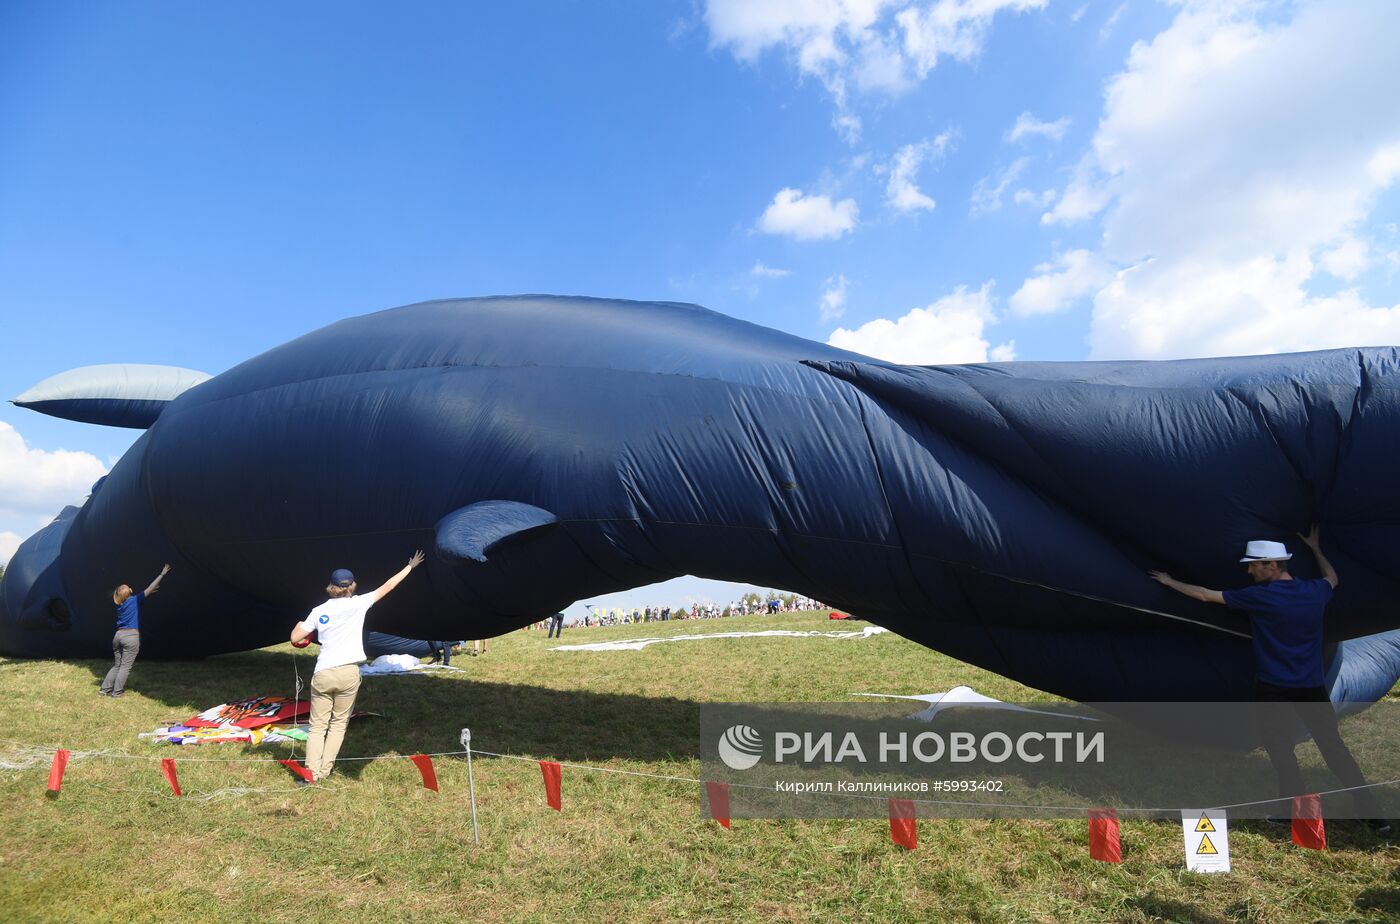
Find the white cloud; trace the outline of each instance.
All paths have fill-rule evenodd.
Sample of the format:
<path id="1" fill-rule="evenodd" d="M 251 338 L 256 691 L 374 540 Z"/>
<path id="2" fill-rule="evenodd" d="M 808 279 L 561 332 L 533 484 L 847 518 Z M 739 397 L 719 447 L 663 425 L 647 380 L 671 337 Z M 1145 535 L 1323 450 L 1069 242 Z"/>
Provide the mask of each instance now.
<path id="1" fill-rule="evenodd" d="M 1354 281 L 1371 262 L 1374 210 L 1380 193 L 1400 179 L 1400 95 L 1392 91 L 1400 75 L 1392 39 L 1400 30 L 1400 5 L 1386 0 L 1347 0 L 1300 4 L 1290 21 L 1250 0 L 1184 3 L 1166 31 L 1133 47 L 1123 71 L 1109 81 L 1093 144 L 1051 211 L 1041 219 L 1047 224 L 1082 222 L 1098 216 L 1102 236 L 1098 258 L 1124 268 L 1096 294 L 1090 342 L 1094 357 L 1205 356 L 1400 342 L 1400 306 L 1374 305 L 1359 288 L 1323 297 L 1309 294 L 1319 273 Z"/>
<path id="2" fill-rule="evenodd" d="M 23 540 L 23 538 L 17 534 L 9 531 L 0 532 L 0 564 L 4 564 L 8 563 Z"/>
<path id="3" fill-rule="evenodd" d="M 804 196 L 800 189 L 784 188 L 778 192 L 759 220 L 759 228 L 766 233 L 784 235 L 800 240 L 836 239 L 853 230 L 858 217 L 858 207 L 853 199 L 845 199 L 835 203 L 825 195 Z"/>
<path id="4" fill-rule="evenodd" d="M 939 56 L 946 55 L 958 60 L 971 60 L 979 55 L 995 14 L 1003 10 L 1018 12 L 1043 8 L 1048 0 L 940 0 L 930 4 L 911 4 L 894 16 L 904 34 L 904 53 L 920 79 L 935 67 Z"/>
<path id="5" fill-rule="evenodd" d="M 1027 279 L 1016 293 L 1010 297 L 1009 304 L 1014 314 L 1025 316 L 1057 312 L 1067 307 L 1076 300 L 1098 291 L 1113 278 L 1113 270 L 1098 255 L 1081 249 L 1062 254 L 1054 264 L 1042 264 L 1036 268 L 1039 275 Z"/>
<path id="6" fill-rule="evenodd" d="M 991 348 L 984 334 L 986 325 L 995 321 L 991 293 L 992 283 L 988 282 L 977 291 L 969 292 L 965 286 L 923 308 L 915 308 L 896 320 L 882 319 L 873 320 L 853 330 L 838 328 L 828 339 L 829 345 L 897 363 L 924 365 L 987 362 L 990 354 L 999 362 L 1014 358 L 1014 342 Z"/>
<path id="7" fill-rule="evenodd" d="M 1099 35 L 1100 41 L 1106 41 L 1111 35 L 1113 30 L 1120 18 L 1127 8 L 1128 4 L 1126 2 L 1119 5 L 1106 19 L 1100 28 Z"/>
<path id="8" fill-rule="evenodd" d="M 1057 194 L 1055 207 L 1041 217 L 1042 224 L 1074 224 L 1089 219 L 1106 208 L 1112 197 L 1108 184 L 1095 175 L 1092 156 L 1086 156 L 1077 166 L 1071 180 L 1063 192 Z"/>
<path id="9" fill-rule="evenodd" d="M 1057 194 L 1056 190 L 1052 189 L 1045 190 L 1040 193 L 1036 193 L 1028 189 L 1022 188 L 1016 191 L 1013 196 L 1014 203 L 1018 205 L 1030 205 L 1040 208 L 1046 208 L 1054 202 Z"/>
<path id="10" fill-rule="evenodd" d="M 1370 267 L 1370 249 L 1367 242 L 1356 237 L 1348 236 L 1333 248 L 1322 253 L 1319 261 L 1322 268 L 1327 272 L 1337 278 L 1348 281 L 1353 280 Z"/>
<path id="11" fill-rule="evenodd" d="M 29 447 L 17 431 L 8 423 L 0 422 L 0 517 L 45 517 L 45 523 L 65 505 L 81 503 L 94 483 L 108 471 L 97 458 L 89 453 L 64 450 L 46 451 Z"/>
<path id="12" fill-rule="evenodd" d="M 755 263 L 750 271 L 750 275 L 759 278 L 784 278 L 791 275 L 791 271 L 786 269 L 768 267 L 760 261 Z"/>
<path id="13" fill-rule="evenodd" d="M 827 278 L 819 309 L 819 317 L 822 322 L 827 322 L 841 317 L 845 312 L 845 306 L 848 281 L 844 275 Z"/>
<path id="14" fill-rule="evenodd" d="M 18 532 L 0 532 L 0 564 L 8 564 L 14 556 L 15 551 L 25 539 Z"/>
<path id="15" fill-rule="evenodd" d="M 802 76 L 817 78 L 830 94 L 838 110 L 833 126 L 852 145 L 859 138 L 860 120 L 852 114 L 849 91 L 899 94 L 912 87 L 935 67 L 940 54 L 966 61 L 979 55 L 996 14 L 1004 10 L 1016 12 L 1044 7 L 1048 0 L 707 0 L 704 16 L 713 48 L 727 48 L 740 60 L 751 64 L 769 49 L 783 50 Z"/>
<path id="16" fill-rule="evenodd" d="M 1016 358 L 1015 341 L 1014 339 L 992 348 L 989 352 L 988 359 L 992 362 L 1013 362 Z"/>
<path id="17" fill-rule="evenodd" d="M 1303 288 L 1316 267 L 1302 251 L 1280 259 L 1265 255 L 1228 265 L 1182 260 L 1169 266 L 1152 261 L 1122 273 L 1096 297 L 1091 347 L 1095 356 L 1183 357 L 1244 355 L 1400 343 L 1400 306 L 1373 308 L 1352 289 L 1327 297 L 1310 297 Z"/>
<path id="18" fill-rule="evenodd" d="M 1000 209 L 1002 197 L 1008 187 L 1018 179 L 1030 162 L 1030 157 L 1020 157 L 998 175 L 994 182 L 991 176 L 983 177 L 977 181 L 972 192 L 970 213 L 974 215 L 986 214 Z"/>
<path id="19" fill-rule="evenodd" d="M 1040 121 L 1031 112 L 1027 111 L 1021 113 L 1007 135 L 1007 141 L 1013 143 L 1028 137 L 1039 136 L 1058 141 L 1062 139 L 1069 126 L 1071 121 L 1069 117 L 1063 117 L 1051 122 Z"/>
<path id="20" fill-rule="evenodd" d="M 841 137 L 850 145 L 854 146 L 859 142 L 863 127 L 861 119 L 851 113 L 842 111 L 835 114 L 832 121 L 833 126 Z"/>
<path id="21" fill-rule="evenodd" d="M 933 210 L 936 206 L 935 200 L 923 193 L 915 182 L 919 169 L 926 160 L 941 158 L 951 144 L 954 134 L 951 130 L 942 133 L 932 140 L 906 145 L 899 149 L 888 169 L 889 177 L 886 193 L 886 201 L 893 208 L 901 212 L 924 210 Z"/>

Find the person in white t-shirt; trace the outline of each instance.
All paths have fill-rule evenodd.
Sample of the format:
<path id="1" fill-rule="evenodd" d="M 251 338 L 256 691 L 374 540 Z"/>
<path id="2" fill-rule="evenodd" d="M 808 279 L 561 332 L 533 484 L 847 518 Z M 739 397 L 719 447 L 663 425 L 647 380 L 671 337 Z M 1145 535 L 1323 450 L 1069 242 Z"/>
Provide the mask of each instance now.
<path id="1" fill-rule="evenodd" d="M 424 560 L 423 552 L 417 550 L 404 568 L 371 593 L 357 596 L 354 575 L 347 569 L 335 569 L 326 590 L 329 599 L 309 612 L 307 617 L 292 628 L 290 639 L 295 646 L 316 631 L 320 649 L 311 682 L 311 710 L 306 765 L 316 782 L 331 774 L 360 685 L 360 663 L 366 660 L 363 644 L 363 626 L 368 609 L 386 596 Z"/>

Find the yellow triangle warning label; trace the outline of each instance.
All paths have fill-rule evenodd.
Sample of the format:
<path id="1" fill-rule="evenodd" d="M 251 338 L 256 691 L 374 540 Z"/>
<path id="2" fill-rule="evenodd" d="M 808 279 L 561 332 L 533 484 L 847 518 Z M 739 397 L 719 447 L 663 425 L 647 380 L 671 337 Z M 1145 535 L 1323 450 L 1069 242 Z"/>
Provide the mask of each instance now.
<path id="1" fill-rule="evenodd" d="M 1195 828 L 1195 832 L 1199 833 L 1204 832 L 1214 832 L 1217 830 L 1207 815 L 1203 812 Z"/>
<path id="2" fill-rule="evenodd" d="M 1208 834 L 1204 834 L 1196 852 L 1197 855 L 1218 855 L 1218 851 L 1214 845 L 1210 840 Z"/>

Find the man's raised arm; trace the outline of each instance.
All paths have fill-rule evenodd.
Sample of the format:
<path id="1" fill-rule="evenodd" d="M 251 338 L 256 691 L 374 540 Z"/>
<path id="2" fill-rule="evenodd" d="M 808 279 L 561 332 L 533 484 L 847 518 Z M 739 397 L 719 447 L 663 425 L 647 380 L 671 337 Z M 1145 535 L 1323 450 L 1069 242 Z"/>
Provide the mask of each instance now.
<path id="1" fill-rule="evenodd" d="M 1323 579 L 1327 580 L 1334 589 L 1339 585 L 1339 576 L 1329 561 L 1323 553 L 1320 546 L 1319 526 L 1315 523 L 1307 535 L 1297 534 L 1312 552 L 1322 573 Z"/>
<path id="2" fill-rule="evenodd" d="M 377 602 L 394 590 L 408 575 L 412 570 L 423 563 L 425 557 L 421 550 L 414 553 L 407 565 L 372 593 L 375 602 Z"/>
<path id="3" fill-rule="evenodd" d="M 1182 582 L 1173 578 L 1168 573 L 1157 571 L 1148 571 L 1150 577 L 1167 587 L 1194 599 L 1209 603 L 1224 604 L 1223 594 L 1219 591 Z"/>

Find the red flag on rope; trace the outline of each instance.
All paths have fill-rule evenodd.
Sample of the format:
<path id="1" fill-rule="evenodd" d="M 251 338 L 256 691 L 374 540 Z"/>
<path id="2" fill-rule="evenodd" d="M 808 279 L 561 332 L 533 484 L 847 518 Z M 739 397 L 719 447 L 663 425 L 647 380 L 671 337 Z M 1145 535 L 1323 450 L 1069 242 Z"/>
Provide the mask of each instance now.
<path id="1" fill-rule="evenodd" d="M 1292 839 L 1294 843 L 1306 848 L 1321 850 L 1327 847 L 1320 797 L 1317 793 L 1293 797 L 1292 812 Z"/>
<path id="2" fill-rule="evenodd" d="M 52 797 L 57 797 L 61 788 L 63 777 L 70 754 L 69 750 L 63 749 L 58 749 L 53 756 L 48 783 L 47 794 Z"/>
<path id="3" fill-rule="evenodd" d="M 175 762 L 174 758 L 161 758 L 161 769 L 165 777 L 169 783 L 174 793 L 177 797 L 182 796 L 182 792 L 178 782 L 176 771 Z"/>
<path id="4" fill-rule="evenodd" d="M 912 800 L 889 799 L 888 804 L 891 838 L 897 844 L 911 850 L 917 848 L 917 830 L 915 810 L 915 806 Z"/>
<path id="5" fill-rule="evenodd" d="M 561 790 L 561 767 L 560 763 L 540 760 L 539 762 L 543 776 L 548 804 L 557 811 L 562 811 Z"/>
<path id="6" fill-rule="evenodd" d="M 417 767 L 421 774 L 424 787 L 435 792 L 439 791 L 438 785 L 433 764 L 430 757 L 422 754 L 414 754 L 409 758 Z"/>
<path id="7" fill-rule="evenodd" d="M 726 829 L 730 829 L 729 804 L 729 784 L 721 782 L 706 781 L 705 785 L 708 805 L 711 817 Z"/>
<path id="8" fill-rule="evenodd" d="M 1091 858 L 1104 862 L 1115 863 L 1122 862 L 1118 819 L 1115 809 L 1089 809 L 1089 845 Z"/>
<path id="9" fill-rule="evenodd" d="M 314 782 L 313 775 L 309 769 L 299 764 L 295 760 L 285 759 L 279 759 L 278 762 L 300 778 L 308 782 Z"/>

